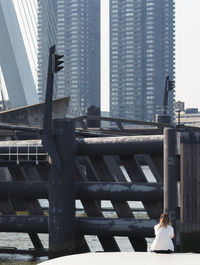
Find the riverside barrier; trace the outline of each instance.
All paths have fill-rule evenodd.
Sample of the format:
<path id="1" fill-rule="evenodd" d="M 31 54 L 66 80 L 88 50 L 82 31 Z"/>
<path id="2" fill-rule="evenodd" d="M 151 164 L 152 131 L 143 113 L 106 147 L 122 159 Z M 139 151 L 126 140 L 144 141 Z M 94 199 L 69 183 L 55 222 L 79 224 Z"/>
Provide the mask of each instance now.
<path id="1" fill-rule="evenodd" d="M 83 253 L 91 250 L 84 235 L 96 235 L 104 251 L 121 251 L 114 236 L 126 236 L 135 251 L 147 251 L 147 237 L 154 237 L 153 227 L 157 222 L 161 213 L 165 210 L 169 212 L 176 234 L 175 246 L 182 251 L 200 251 L 195 242 L 198 242 L 198 222 L 199 218 L 198 201 L 198 158 L 199 132 L 181 131 L 176 128 L 166 128 L 163 135 L 128 136 L 80 138 L 76 138 L 75 133 L 74 121 L 67 119 L 54 120 L 54 137 L 56 149 L 62 166 L 58 168 L 45 152 L 41 144 L 41 140 L 35 140 L 39 146 L 38 150 L 43 154 L 42 160 L 37 163 L 33 162 L 29 164 L 24 162 L 27 155 L 24 148 L 22 153 L 18 152 L 18 161 L 12 157 L 13 163 L 9 163 L 8 155 L 4 143 L 1 163 L 0 190 L 0 232 L 27 232 L 34 246 L 35 252 L 41 255 L 49 255 L 50 258 L 77 253 Z M 138 218 L 130 205 L 130 201 L 141 201 L 145 216 Z M 111 218 L 105 215 L 101 203 L 103 199 L 111 202 L 111 209 L 115 216 Z M 49 250 L 44 248 L 37 233 L 49 233 Z M 77 216 L 75 203 L 79 199 L 83 205 L 84 217 Z M 38 199 L 49 199 L 49 208 L 44 210 Z M 191 218 L 187 217 L 187 213 L 192 205 Z M 145 173 L 146 168 L 152 177 Z M 30 251 L 21 251 L 25 253 L 34 253 Z M 11 140 L 13 147 L 15 141 Z M 20 161 L 20 155 L 24 159 Z M 20 140 L 18 144 L 20 151 Z"/>

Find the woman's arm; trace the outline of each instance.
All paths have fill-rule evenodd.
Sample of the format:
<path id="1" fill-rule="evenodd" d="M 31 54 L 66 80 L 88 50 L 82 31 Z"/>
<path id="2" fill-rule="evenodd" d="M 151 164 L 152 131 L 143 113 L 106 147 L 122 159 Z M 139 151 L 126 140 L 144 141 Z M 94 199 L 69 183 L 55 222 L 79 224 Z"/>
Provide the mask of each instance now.
<path id="1" fill-rule="evenodd" d="M 174 230 L 172 226 L 170 230 L 172 230 L 170 232 L 170 236 L 172 239 L 175 238 Z"/>

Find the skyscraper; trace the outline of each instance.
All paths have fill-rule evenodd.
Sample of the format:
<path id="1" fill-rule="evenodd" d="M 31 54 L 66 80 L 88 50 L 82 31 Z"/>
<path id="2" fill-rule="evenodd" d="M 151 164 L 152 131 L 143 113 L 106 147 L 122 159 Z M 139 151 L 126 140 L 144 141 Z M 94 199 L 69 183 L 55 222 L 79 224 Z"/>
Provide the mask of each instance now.
<path id="1" fill-rule="evenodd" d="M 160 112 L 162 107 L 165 82 L 165 77 L 169 74 L 171 81 L 174 77 L 174 25 L 175 21 L 174 14 L 174 0 L 110 0 L 110 108 L 111 116 L 123 118 L 152 121 L 156 113 Z M 173 113 L 174 92 L 169 92 L 169 113 Z"/>
<path id="2" fill-rule="evenodd" d="M 54 97 L 70 96 L 70 112 L 77 114 L 84 114 L 86 108 L 93 104 L 100 108 L 100 0 L 42 0 L 38 0 L 38 90 L 41 101 L 45 99 L 45 94 L 49 47 L 56 43 L 57 53 L 60 54 L 64 54 L 64 69 L 57 74 L 57 79 L 55 82 Z"/>
<path id="3" fill-rule="evenodd" d="M 56 15 L 57 7 L 54 0 L 37 0 L 38 14 L 38 36 L 37 47 L 38 61 L 37 74 L 38 78 L 37 82 L 38 88 L 38 94 L 40 102 L 45 100 L 46 85 L 47 79 L 48 62 L 49 56 L 49 49 L 52 45 L 57 44 L 56 29 Z"/>

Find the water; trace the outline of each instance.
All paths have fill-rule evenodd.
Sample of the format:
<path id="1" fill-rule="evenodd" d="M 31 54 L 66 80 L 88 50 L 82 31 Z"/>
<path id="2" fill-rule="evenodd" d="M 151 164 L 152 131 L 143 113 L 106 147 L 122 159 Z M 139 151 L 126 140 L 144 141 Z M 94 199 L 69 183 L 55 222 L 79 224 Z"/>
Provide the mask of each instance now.
<path id="1" fill-rule="evenodd" d="M 41 263 L 43 261 L 47 260 L 47 258 L 40 258 L 36 259 L 30 256 L 20 255 L 10 255 L 0 254 L 0 264 L 3 265 L 33 265 Z"/>
<path id="2" fill-rule="evenodd" d="M 0 233 L 0 248 L 5 247 L 15 247 L 19 249 L 25 249 L 34 248 L 31 241 L 26 233 Z M 8 254 L 0 254 L 0 265 L 13 265 L 11 264 L 20 265 L 34 265 L 39 263 L 48 259 L 47 257 L 34 258 L 30 255 Z M 91 251 L 94 252 L 99 251 L 103 251 L 102 247 L 97 237 L 98 236 L 85 236 Z M 127 237 L 114 237 L 121 251 L 134 251 Z M 144 166 L 142 169 L 145 175 L 148 176 L 148 182 L 155 182 L 153 175 L 150 171 L 148 167 Z M 48 234 L 38 234 L 45 248 L 48 248 Z M 135 208 L 143 208 L 142 202 L 128 202 L 129 206 Z M 140 211 L 134 213 L 136 218 L 148 218 L 146 212 L 138 212 Z M 102 206 L 106 208 L 112 207 L 110 201 L 102 201 Z M 105 211 L 104 214 L 105 217 L 116 217 L 116 215 L 112 212 Z M 48 207 L 48 200 L 39 200 L 43 207 Z M 149 251 L 152 242 L 152 238 L 147 238 L 148 250 Z M 130 181 L 127 173 L 124 168 L 121 168 L 128 181 Z M 76 205 L 78 209 L 83 207 L 80 201 L 77 201 Z"/>
<path id="3" fill-rule="evenodd" d="M 2 264 L 9 265 L 34 265 L 39 263 L 48 259 L 47 257 L 43 257 L 35 258 L 30 255 L 10 254 L 0 254 L 0 265 L 4 265 Z M 30 247 L 31 248 L 33 247 L 27 235 L 26 234 L 8 233 L 0 233 L 1 238 L 0 240 L 0 244 L 1 246 L 5 246 L 16 247 L 26 249 Z M 97 236 L 85 236 L 85 237 L 92 252 L 100 251 L 104 251 L 103 250 Z M 115 239 L 118 244 L 121 251 L 133 251 L 132 247 L 127 237 L 115 237 Z M 48 236 L 46 235 L 40 235 L 40 237 L 45 247 L 47 247 L 48 243 Z M 152 241 L 151 237 L 147 239 L 148 247 L 148 252 Z"/>
<path id="4" fill-rule="evenodd" d="M 4 246 L 15 247 L 21 249 L 26 249 L 33 248 L 33 246 L 30 240 L 28 235 L 24 233 L 0 233 L 0 247 Z M 30 255 L 10 254 L 0 254 L 0 265 L 13 265 L 11 264 L 20 265 L 34 265 L 39 263 L 48 259 L 47 257 L 34 258 Z M 97 236 L 85 236 L 91 251 L 94 252 L 99 251 L 103 251 L 102 247 L 99 241 Z M 115 237 L 115 239 L 121 251 L 134 251 L 127 237 Z M 45 248 L 48 248 L 48 235 L 46 234 L 39 234 L 39 236 Z M 145 218 L 146 214 L 138 212 L 136 215 L 137 218 Z M 151 243 L 152 243 L 152 238 L 147 238 L 148 247 L 148 251 L 149 251 Z M 112 212 L 107 212 L 106 211 L 105 216 L 114 217 Z"/>
<path id="5" fill-rule="evenodd" d="M 24 233 L 0 233 L 0 247 L 15 247 L 21 249 L 26 249 L 33 248 L 32 242 L 29 238 L 28 234 Z M 4 264 L 7 265 L 13 264 L 18 265 L 34 265 L 46 260 L 47 260 L 47 257 L 34 258 L 34 257 L 30 255 L 12 254 L 0 254 L 0 265 Z M 48 246 L 48 235 L 44 234 L 38 234 L 45 248 L 49 247 Z"/>

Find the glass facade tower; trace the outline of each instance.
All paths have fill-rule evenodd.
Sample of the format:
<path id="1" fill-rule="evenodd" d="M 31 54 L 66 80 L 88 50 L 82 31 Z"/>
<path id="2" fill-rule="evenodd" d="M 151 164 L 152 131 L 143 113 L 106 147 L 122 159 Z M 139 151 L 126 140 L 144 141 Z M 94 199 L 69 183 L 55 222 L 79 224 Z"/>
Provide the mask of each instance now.
<path id="1" fill-rule="evenodd" d="M 110 0 L 110 108 L 111 116 L 116 117 L 141 120 L 153 121 L 156 113 L 160 113 L 163 103 L 165 79 L 168 74 L 171 80 L 174 78 L 174 54 L 175 50 L 174 45 L 174 25 L 175 21 L 174 14 L 174 0 Z M 173 114 L 174 92 L 169 92 L 169 113 Z"/>
<path id="2" fill-rule="evenodd" d="M 100 108 L 100 0 L 42 0 L 38 1 L 38 89 L 40 100 L 44 100 L 45 96 L 47 71 L 49 47 L 54 44 L 56 44 L 57 54 L 64 54 L 64 69 L 57 74 L 57 78 L 55 81 L 54 98 L 65 96 L 70 96 L 70 112 L 76 114 L 84 114 L 87 107 L 94 105 Z"/>

